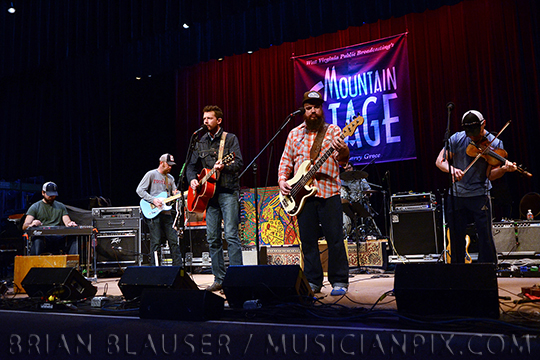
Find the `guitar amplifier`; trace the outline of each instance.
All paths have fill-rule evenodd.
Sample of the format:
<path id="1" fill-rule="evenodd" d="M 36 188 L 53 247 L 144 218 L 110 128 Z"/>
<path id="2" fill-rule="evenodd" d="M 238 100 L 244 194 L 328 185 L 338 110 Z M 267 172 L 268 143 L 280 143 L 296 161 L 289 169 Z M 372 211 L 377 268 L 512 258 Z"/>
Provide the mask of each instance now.
<path id="1" fill-rule="evenodd" d="M 536 254 L 540 254 L 540 221 L 509 221 L 505 222 L 494 222 L 492 227 L 493 237 L 497 253 L 498 253 L 504 256 L 513 255 L 517 256 L 522 255 L 534 256 Z"/>
<path id="2" fill-rule="evenodd" d="M 140 216 L 141 214 L 139 206 L 129 206 L 127 207 L 117 207 L 95 208 L 92 209 L 92 214 L 95 228 L 99 231 L 106 230 L 135 229 L 140 230 Z"/>

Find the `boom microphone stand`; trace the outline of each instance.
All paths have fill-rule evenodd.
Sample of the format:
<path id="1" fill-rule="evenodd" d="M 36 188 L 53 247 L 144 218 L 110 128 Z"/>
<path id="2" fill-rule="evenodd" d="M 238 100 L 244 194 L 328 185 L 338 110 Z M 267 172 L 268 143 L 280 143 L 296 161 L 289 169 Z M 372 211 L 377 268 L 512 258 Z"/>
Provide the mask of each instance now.
<path id="1" fill-rule="evenodd" d="M 297 115 L 305 113 L 304 108 L 301 108 L 290 114 L 289 114 L 279 129 L 269 141 L 250 163 L 246 166 L 244 170 L 239 176 L 240 179 L 252 165 L 255 179 L 254 194 L 255 222 L 255 235 L 257 258 L 257 265 L 261 264 L 260 263 L 259 254 L 260 247 L 259 236 L 259 227 L 258 204 L 257 179 L 256 175 L 257 169 L 256 161 L 274 141 L 275 139 L 288 124 L 292 118 Z"/>

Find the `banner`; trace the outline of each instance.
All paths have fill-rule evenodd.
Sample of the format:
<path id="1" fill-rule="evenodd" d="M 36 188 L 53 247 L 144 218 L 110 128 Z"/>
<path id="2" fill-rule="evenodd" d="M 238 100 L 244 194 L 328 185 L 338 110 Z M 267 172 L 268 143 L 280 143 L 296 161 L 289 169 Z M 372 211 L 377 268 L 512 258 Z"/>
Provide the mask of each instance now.
<path id="1" fill-rule="evenodd" d="M 351 163 L 355 165 L 373 162 L 385 162 L 415 159 L 416 155 L 409 85 L 409 73 L 407 43 L 407 33 L 396 36 L 325 52 L 294 57 L 295 91 L 297 103 L 301 103 L 304 91 L 318 90 L 326 100 L 323 106 L 326 122 L 335 124 L 342 128 L 348 124 L 350 120 L 360 115 L 364 118 L 364 122 L 346 141 L 350 149 Z"/>

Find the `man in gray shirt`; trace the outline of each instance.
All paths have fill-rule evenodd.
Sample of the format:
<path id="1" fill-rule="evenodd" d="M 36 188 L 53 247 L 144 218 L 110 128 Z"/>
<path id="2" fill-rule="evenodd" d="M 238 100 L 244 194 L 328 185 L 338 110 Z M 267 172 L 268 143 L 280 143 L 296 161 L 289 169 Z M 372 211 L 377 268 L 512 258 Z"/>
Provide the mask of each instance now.
<path id="1" fill-rule="evenodd" d="M 152 204 L 159 209 L 163 208 L 166 204 L 161 200 L 178 192 L 174 181 L 174 177 L 170 174 L 171 167 L 176 164 L 172 155 L 168 154 L 163 154 L 160 158 L 160 163 L 157 169 L 150 170 L 144 176 L 138 186 L 136 192 L 142 199 Z M 151 218 L 145 218 L 149 228 L 150 242 L 150 263 L 157 266 L 155 259 L 154 253 L 161 253 L 161 243 L 162 233 L 168 242 L 172 258 L 172 262 L 173 266 L 182 266 L 182 260 L 177 231 L 172 227 L 174 221 L 170 210 L 162 210 L 158 214 Z"/>

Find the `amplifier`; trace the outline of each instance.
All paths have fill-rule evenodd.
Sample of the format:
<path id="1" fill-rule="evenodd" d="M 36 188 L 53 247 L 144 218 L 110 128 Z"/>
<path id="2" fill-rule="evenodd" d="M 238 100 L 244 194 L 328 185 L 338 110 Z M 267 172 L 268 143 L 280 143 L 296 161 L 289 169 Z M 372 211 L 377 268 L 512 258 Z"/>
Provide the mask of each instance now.
<path id="1" fill-rule="evenodd" d="M 117 207 L 93 208 L 92 211 L 94 226 L 98 231 L 107 230 L 132 229 L 140 230 L 140 207 L 136 206 L 131 206 L 129 207 Z"/>
<path id="2" fill-rule="evenodd" d="M 109 265 L 115 266 L 130 265 L 141 265 L 141 258 L 140 254 L 141 244 L 138 230 L 118 230 L 116 231 L 101 231 L 96 236 L 97 240 L 96 247 L 96 260 L 98 266 Z"/>
<path id="3" fill-rule="evenodd" d="M 540 253 L 540 221 L 508 221 L 506 222 L 494 222 L 492 229 L 494 241 L 497 252 L 503 255 L 534 255 Z"/>
<path id="4" fill-rule="evenodd" d="M 140 206 L 128 206 L 126 207 L 116 207 L 92 208 L 92 214 L 94 219 L 99 218 L 140 218 Z"/>
<path id="5" fill-rule="evenodd" d="M 436 196 L 431 193 L 415 193 L 413 194 L 393 195 L 391 198 L 392 209 L 394 212 L 405 211 L 425 211 L 436 207 Z"/>

